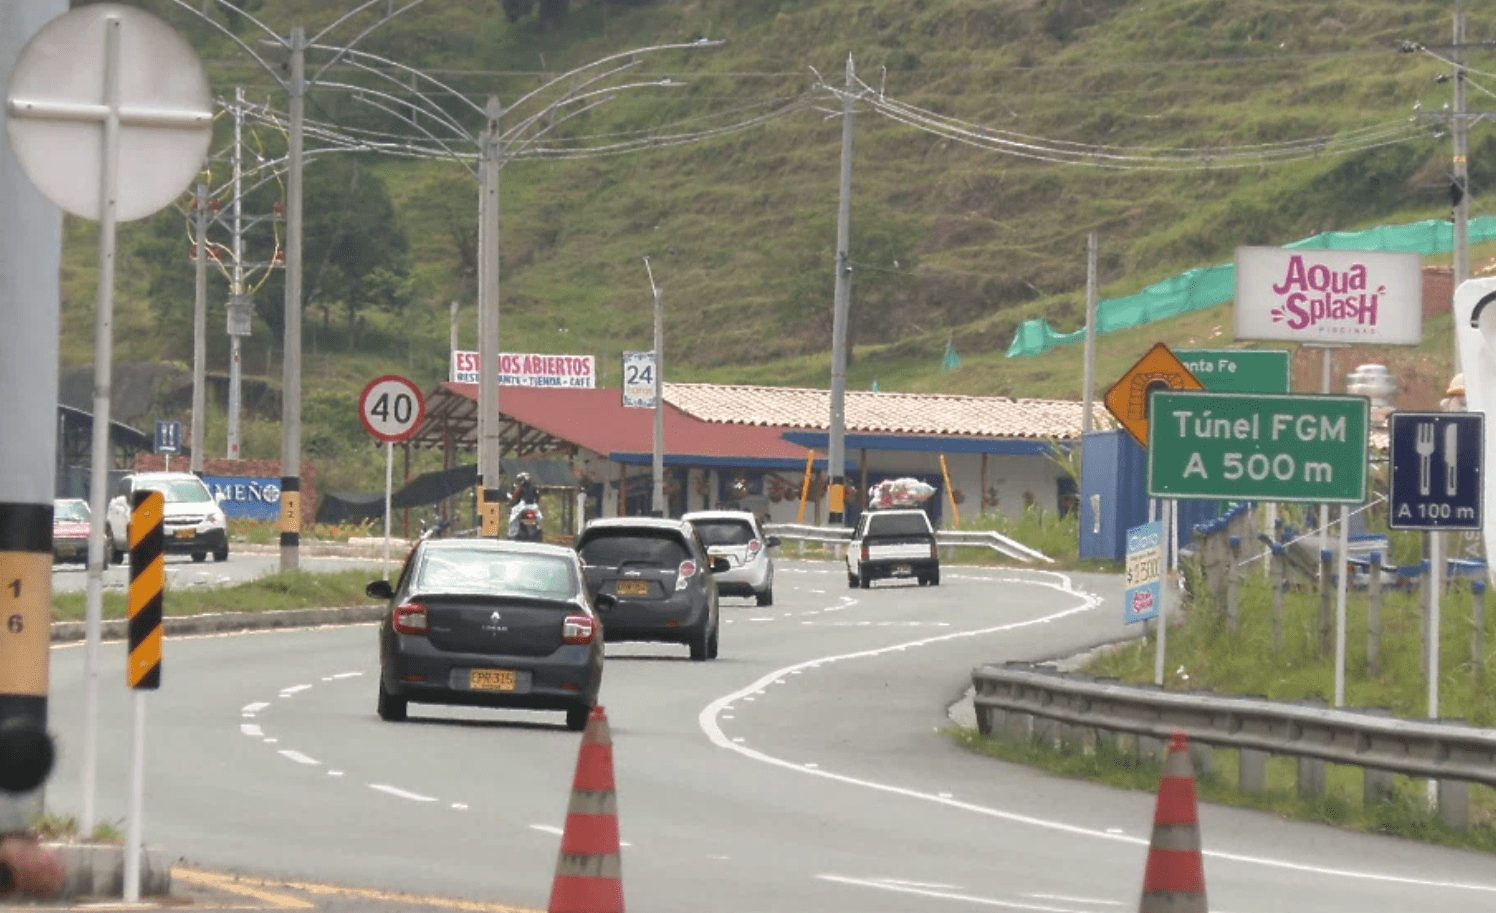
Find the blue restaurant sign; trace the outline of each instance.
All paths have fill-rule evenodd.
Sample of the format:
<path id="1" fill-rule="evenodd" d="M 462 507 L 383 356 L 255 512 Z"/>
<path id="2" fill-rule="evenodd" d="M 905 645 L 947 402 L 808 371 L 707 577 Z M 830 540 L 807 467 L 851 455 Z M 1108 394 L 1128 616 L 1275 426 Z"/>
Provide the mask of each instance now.
<path id="1" fill-rule="evenodd" d="M 279 518 L 281 491 L 278 478 L 204 475 L 202 479 L 215 497 L 222 496 L 221 505 L 227 517 L 274 521 Z"/>

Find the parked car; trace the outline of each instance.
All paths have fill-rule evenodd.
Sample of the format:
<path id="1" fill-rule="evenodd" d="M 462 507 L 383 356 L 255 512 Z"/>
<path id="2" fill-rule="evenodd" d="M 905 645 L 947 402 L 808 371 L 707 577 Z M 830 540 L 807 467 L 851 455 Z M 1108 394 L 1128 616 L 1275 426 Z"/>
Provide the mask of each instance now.
<path id="1" fill-rule="evenodd" d="M 574 543 L 581 557 L 588 586 L 594 594 L 614 596 L 616 603 L 605 616 L 604 635 L 608 642 L 627 641 L 674 642 L 689 646 L 691 660 L 700 661 L 717 658 L 719 642 L 719 591 L 715 574 L 730 570 L 729 559 L 709 556 L 693 524 L 683 520 L 641 517 L 598 518 L 588 522 Z"/>
<path id="2" fill-rule="evenodd" d="M 605 610 L 613 604 L 612 596 L 590 597 L 577 553 L 565 546 L 509 540 L 448 538 L 420 540 L 411 550 L 396 584 L 380 579 L 366 585 L 366 595 L 389 602 L 379 630 L 380 660 L 377 713 L 385 721 L 405 721 L 409 703 L 417 703 L 565 711 L 567 728 L 582 731 L 599 694 L 604 662 L 601 623 L 593 606 Z"/>
<path id="3" fill-rule="evenodd" d="M 731 569 L 714 574 L 720 595 L 753 596 L 759 606 L 772 605 L 774 567 L 770 549 L 780 545 L 780 537 L 764 535 L 755 514 L 749 511 L 708 510 L 685 513 L 682 518 L 694 525 L 710 556 L 727 558 Z"/>
<path id="4" fill-rule="evenodd" d="M 90 506 L 81 498 L 53 499 L 54 510 L 52 530 L 53 540 L 53 562 L 75 561 L 87 564 L 88 549 L 92 526 Z"/>
<path id="5" fill-rule="evenodd" d="M 874 579 L 915 577 L 921 585 L 939 585 L 940 574 L 937 539 L 928 515 L 922 509 L 891 509 L 864 512 L 859 518 L 846 553 L 848 586 L 868 589 Z"/>
<path id="6" fill-rule="evenodd" d="M 164 550 L 168 553 L 189 553 L 194 561 L 203 562 L 210 552 L 219 563 L 229 558 L 226 518 L 218 499 L 214 497 L 205 483 L 194 474 L 183 472 L 139 472 L 122 477 L 116 487 L 116 493 L 107 506 L 105 536 L 110 559 L 116 563 L 122 562 L 129 547 L 129 523 L 134 493 L 138 490 L 156 490 L 164 495 Z"/>

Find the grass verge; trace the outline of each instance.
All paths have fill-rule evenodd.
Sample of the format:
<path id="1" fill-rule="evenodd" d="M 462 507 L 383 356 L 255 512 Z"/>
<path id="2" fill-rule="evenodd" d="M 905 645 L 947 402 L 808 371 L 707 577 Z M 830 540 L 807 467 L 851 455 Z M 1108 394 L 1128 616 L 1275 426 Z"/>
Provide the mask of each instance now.
<path id="1" fill-rule="evenodd" d="M 163 611 L 168 616 L 186 616 L 212 613 L 255 612 L 370 604 L 363 587 L 376 576 L 367 570 L 353 570 L 330 573 L 314 573 L 300 570 L 275 573 L 233 586 L 214 588 L 168 587 L 163 597 Z M 86 618 L 87 592 L 54 593 L 52 618 L 57 621 L 78 621 Z M 127 592 L 107 591 L 102 597 L 102 618 L 109 619 L 128 617 Z"/>

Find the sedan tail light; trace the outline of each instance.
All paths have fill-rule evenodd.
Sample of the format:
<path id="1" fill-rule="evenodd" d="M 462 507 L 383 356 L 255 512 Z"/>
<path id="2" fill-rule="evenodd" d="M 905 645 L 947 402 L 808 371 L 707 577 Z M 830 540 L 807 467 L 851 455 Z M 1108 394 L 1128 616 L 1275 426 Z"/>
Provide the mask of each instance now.
<path id="1" fill-rule="evenodd" d="M 393 616 L 393 628 L 397 633 L 415 635 L 426 635 L 428 631 L 428 618 L 426 606 L 416 603 L 405 603 L 395 608 Z"/>
<path id="2" fill-rule="evenodd" d="M 592 617 L 581 614 L 574 614 L 566 617 L 563 623 L 563 642 L 567 644 L 588 644 L 592 642 L 596 633 L 596 624 Z"/>
<path id="3" fill-rule="evenodd" d="M 686 588 L 690 579 L 696 573 L 696 566 L 694 561 L 687 559 L 679 565 L 675 590 L 681 590 Z"/>

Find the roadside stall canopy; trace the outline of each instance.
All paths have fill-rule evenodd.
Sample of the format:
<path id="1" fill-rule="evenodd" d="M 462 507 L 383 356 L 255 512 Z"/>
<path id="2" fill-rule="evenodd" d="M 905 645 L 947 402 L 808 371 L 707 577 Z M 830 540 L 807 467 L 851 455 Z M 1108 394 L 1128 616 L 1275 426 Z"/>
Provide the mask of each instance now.
<path id="1" fill-rule="evenodd" d="M 391 495 L 391 509 L 417 508 L 434 505 L 474 487 L 477 479 L 476 463 L 424 473 L 414 477 Z M 316 523 L 335 523 L 376 519 L 383 516 L 384 492 L 338 492 L 326 494 L 317 510 Z M 514 458 L 500 460 L 506 487 L 519 472 L 528 472 L 540 489 L 573 489 L 577 487 L 576 477 L 565 464 L 555 460 Z"/>

